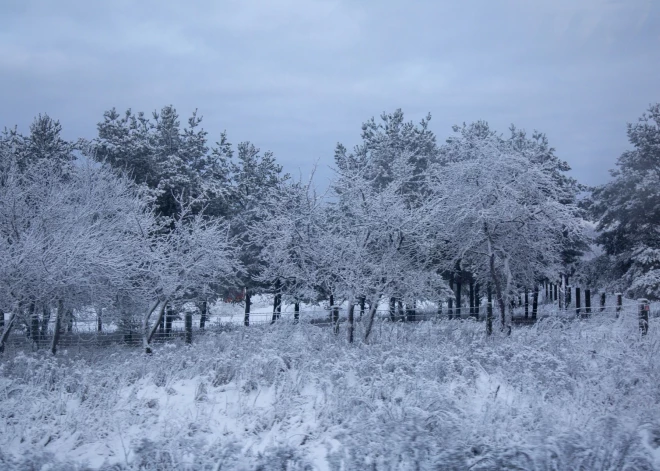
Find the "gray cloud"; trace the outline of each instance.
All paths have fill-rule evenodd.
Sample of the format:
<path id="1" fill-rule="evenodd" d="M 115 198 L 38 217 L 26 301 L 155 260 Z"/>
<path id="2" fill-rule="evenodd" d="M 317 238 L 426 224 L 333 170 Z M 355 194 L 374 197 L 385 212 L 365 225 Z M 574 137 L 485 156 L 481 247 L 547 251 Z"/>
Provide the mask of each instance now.
<path id="1" fill-rule="evenodd" d="M 617 156 L 626 148 L 625 123 L 636 119 L 653 102 L 660 100 L 660 3 L 654 0 L 520 0 L 447 2 L 433 1 L 313 1 L 307 0 L 191 2 L 155 1 L 4 1 L 0 45 L 0 126 L 18 124 L 24 131 L 34 116 L 44 111 L 61 120 L 68 137 L 92 137 L 104 110 L 114 107 L 150 111 L 172 102 L 183 117 L 198 107 L 212 138 L 226 128 L 232 141 L 250 139 L 264 149 L 271 149 L 289 172 L 308 171 L 318 159 L 324 179 L 337 141 L 353 146 L 358 141 L 361 121 L 401 106 L 410 119 L 418 120 L 429 111 L 433 114 L 432 127 L 441 141 L 449 135 L 452 124 L 484 118 L 503 133 L 512 122 L 519 127 L 544 131 L 559 154 L 571 163 L 576 177 L 588 184 L 605 182 Z"/>

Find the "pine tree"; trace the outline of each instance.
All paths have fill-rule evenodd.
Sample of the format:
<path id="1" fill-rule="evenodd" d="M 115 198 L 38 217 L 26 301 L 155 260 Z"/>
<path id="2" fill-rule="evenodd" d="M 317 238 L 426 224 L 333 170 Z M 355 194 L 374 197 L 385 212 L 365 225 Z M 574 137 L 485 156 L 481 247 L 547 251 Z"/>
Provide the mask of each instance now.
<path id="1" fill-rule="evenodd" d="M 614 180 L 595 189 L 588 207 L 597 221 L 597 228 L 600 232 L 597 241 L 603 248 L 612 263 L 612 267 L 618 278 L 620 288 L 626 289 L 630 296 L 660 299 L 660 102 L 650 106 L 647 113 L 643 114 L 638 122 L 627 126 L 628 139 L 634 148 L 623 153 L 617 160 L 617 169 L 610 172 Z"/>

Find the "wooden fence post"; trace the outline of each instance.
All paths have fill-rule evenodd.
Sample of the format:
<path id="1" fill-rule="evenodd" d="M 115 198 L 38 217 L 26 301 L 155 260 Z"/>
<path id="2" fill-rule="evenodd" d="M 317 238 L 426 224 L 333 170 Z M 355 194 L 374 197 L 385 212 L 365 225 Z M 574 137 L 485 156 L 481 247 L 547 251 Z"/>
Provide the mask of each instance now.
<path id="1" fill-rule="evenodd" d="M 192 339 L 193 333 L 192 334 L 193 325 L 193 316 L 191 311 L 187 309 L 184 314 L 185 318 L 184 320 L 185 328 L 185 344 L 192 344 Z"/>
<path id="2" fill-rule="evenodd" d="M 469 316 L 472 317 L 474 316 L 475 299 L 474 286 L 474 280 L 470 278 L 469 285 Z"/>
<path id="3" fill-rule="evenodd" d="M 456 301 L 455 314 L 458 319 L 462 318 L 461 317 L 461 297 L 462 279 L 461 281 L 460 276 L 459 274 L 459 278 L 456 282 Z"/>
<path id="4" fill-rule="evenodd" d="M 581 311 L 581 292 L 579 287 L 575 287 L 575 297 L 576 315 L 580 317 Z"/>
<path id="5" fill-rule="evenodd" d="M 486 325 L 487 335 L 491 335 L 492 333 L 493 308 L 492 303 L 492 293 L 491 284 L 490 281 L 487 285 L 487 308 Z"/>
<path id="6" fill-rule="evenodd" d="M 648 331 L 649 315 L 650 306 L 649 305 L 649 301 L 643 298 L 638 300 L 638 308 L 639 328 L 642 335 L 647 335 Z"/>
<path id="7" fill-rule="evenodd" d="M 529 317 L 529 302 L 528 291 L 526 287 L 524 289 L 524 317 L 526 321 Z"/>
<path id="8" fill-rule="evenodd" d="M 585 289 L 585 306 L 586 316 L 589 317 L 591 313 L 591 290 L 589 289 Z"/>
<path id="9" fill-rule="evenodd" d="M 533 296 L 532 307 L 532 321 L 536 321 L 537 317 L 538 307 L 539 288 L 538 285 L 535 285 Z"/>
<path id="10" fill-rule="evenodd" d="M 245 290 L 245 294 L 244 298 L 245 302 L 244 315 L 244 326 L 249 326 L 250 324 L 250 319 L 251 299 L 251 295 L 250 291 L 246 288 Z"/>
<path id="11" fill-rule="evenodd" d="M 600 312 L 602 312 L 605 310 L 606 300 L 606 293 L 603 291 L 600 296 Z"/>
<path id="12" fill-rule="evenodd" d="M 450 321 L 453 317 L 453 296 L 450 296 L 448 300 L 448 318 Z M 453 273 L 450 277 L 449 284 L 453 295 L 454 292 L 454 282 Z"/>
<path id="13" fill-rule="evenodd" d="M 553 301 L 558 301 L 558 285 L 556 284 L 554 284 L 554 297 Z"/>
<path id="14" fill-rule="evenodd" d="M 480 309 L 481 300 L 480 295 L 480 284 L 477 282 L 475 285 L 474 299 L 475 303 L 474 310 L 475 319 L 479 321 Z"/>
<path id="15" fill-rule="evenodd" d="M 622 293 L 616 293 L 615 295 L 617 300 L 616 303 L 616 318 L 618 318 L 622 309 Z"/>

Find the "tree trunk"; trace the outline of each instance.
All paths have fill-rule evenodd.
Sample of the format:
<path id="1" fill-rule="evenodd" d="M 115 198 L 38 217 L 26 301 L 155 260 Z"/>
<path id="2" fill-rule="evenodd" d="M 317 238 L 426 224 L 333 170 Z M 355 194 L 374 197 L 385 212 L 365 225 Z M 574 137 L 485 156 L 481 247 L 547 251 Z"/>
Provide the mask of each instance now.
<path id="1" fill-rule="evenodd" d="M 40 340 L 45 341 L 47 337 L 48 333 L 48 327 L 50 320 L 50 310 L 48 306 L 44 304 L 42 308 L 42 316 L 41 325 Z"/>
<path id="2" fill-rule="evenodd" d="M 469 284 L 469 316 L 474 318 L 475 308 L 474 287 L 474 283 L 473 279 L 470 279 Z"/>
<path id="3" fill-rule="evenodd" d="M 495 254 L 491 252 L 490 259 L 490 271 L 491 279 L 495 287 L 495 292 L 497 300 L 500 310 L 501 326 L 501 330 L 505 330 L 506 320 L 506 307 L 501 285 L 499 278 L 496 273 L 495 268 Z"/>
<path id="4" fill-rule="evenodd" d="M 294 305 L 294 324 L 296 324 L 299 322 L 300 316 L 300 304 L 299 302 L 295 302 Z"/>
<path id="5" fill-rule="evenodd" d="M 192 342 L 192 337 L 193 333 L 192 331 L 193 321 L 192 312 L 186 309 L 185 314 L 185 343 L 187 344 L 191 344 Z"/>
<path id="6" fill-rule="evenodd" d="M 158 328 L 159 334 L 161 338 L 164 338 L 165 328 L 165 318 L 164 316 L 160 316 L 159 318 L 160 320 L 158 324 Z"/>
<path id="7" fill-rule="evenodd" d="M 603 292 L 600 297 L 600 310 L 602 313 L 605 309 L 606 301 L 606 294 L 607 293 Z"/>
<path id="8" fill-rule="evenodd" d="M 5 317 L 4 310 L 3 312 L 0 308 L 0 332 L 2 332 L 4 331 L 5 323 Z"/>
<path id="9" fill-rule="evenodd" d="M 448 300 L 448 318 L 449 320 L 453 319 L 453 296 L 450 296 Z M 450 277 L 449 283 L 450 289 L 453 295 L 454 293 L 454 282 L 453 273 Z"/>
<path id="10" fill-rule="evenodd" d="M 11 316 L 6 324 L 2 323 L 4 328 L 0 337 L 0 353 L 3 353 L 4 351 L 7 339 L 15 322 L 16 318 L 16 313 L 12 312 Z M 4 313 L 3 316 L 4 319 Z"/>
<path id="11" fill-rule="evenodd" d="M 200 303 L 200 314 L 201 312 L 200 321 L 200 329 L 203 330 L 205 329 L 205 325 L 207 320 L 208 304 L 206 300 Z M 247 295 L 246 297 L 246 303 L 247 301 Z"/>
<path id="12" fill-rule="evenodd" d="M 334 297 L 331 293 L 330 297 L 331 313 L 331 319 L 333 327 L 333 332 L 336 334 L 340 333 L 339 332 L 339 310 L 338 306 L 335 306 L 335 302 Z"/>
<path id="13" fill-rule="evenodd" d="M 170 338 L 172 330 L 172 325 L 174 314 L 173 308 L 170 302 L 168 305 L 166 309 L 165 322 L 165 336 Z"/>
<path id="14" fill-rule="evenodd" d="M 532 320 L 535 321 L 537 320 L 538 306 L 539 290 L 538 285 L 535 285 L 534 292 L 533 291 L 532 312 Z"/>
<path id="15" fill-rule="evenodd" d="M 150 343 L 153 336 L 161 323 L 163 316 L 167 303 L 167 301 L 162 302 L 157 300 L 149 310 L 145 314 L 142 327 L 143 333 L 143 347 L 146 353 L 151 353 Z M 154 323 L 153 327 L 150 330 L 149 325 L 149 319 L 152 314 L 160 305 L 159 313 L 157 318 Z"/>
<path id="16" fill-rule="evenodd" d="M 575 297 L 576 315 L 579 316 L 581 315 L 581 290 L 578 286 L 575 289 Z"/>
<path id="17" fill-rule="evenodd" d="M 392 297 L 390 297 L 389 302 L 389 309 L 390 321 L 392 322 L 396 322 L 396 298 Z"/>
<path id="18" fill-rule="evenodd" d="M 348 302 L 348 311 L 347 315 L 348 331 L 348 342 L 353 344 L 354 338 L 354 311 L 355 305 L 353 296 L 350 296 Z"/>
<path id="19" fill-rule="evenodd" d="M 34 302 L 31 302 L 29 306 L 29 319 L 30 323 L 29 334 L 30 338 L 36 343 L 38 344 L 39 339 L 40 335 L 40 331 L 39 327 L 40 327 L 39 319 L 38 315 L 36 311 L 36 307 Z"/>
<path id="20" fill-rule="evenodd" d="M 101 333 L 103 328 L 102 319 L 102 308 L 98 308 L 96 309 L 97 313 L 97 332 Z"/>
<path id="21" fill-rule="evenodd" d="M 57 307 L 55 324 L 54 328 L 54 332 L 51 345 L 51 352 L 54 356 L 57 351 L 57 347 L 59 340 L 61 329 L 61 324 L 62 318 L 65 314 L 63 301 L 60 299 Z"/>
<path id="22" fill-rule="evenodd" d="M 492 290 L 490 281 L 487 285 L 487 304 L 486 323 L 486 327 L 487 335 L 491 335 L 492 333 L 493 310 L 492 301 Z"/>
<path id="23" fill-rule="evenodd" d="M 528 292 L 527 288 L 524 288 L 524 316 L 525 320 L 528 320 L 529 316 L 529 301 Z"/>
<path id="24" fill-rule="evenodd" d="M 364 296 L 362 296 L 361 298 L 360 296 L 359 305 L 360 308 L 359 313 L 359 321 L 363 321 L 362 320 L 365 310 L 365 304 L 366 300 Z"/>
<path id="25" fill-rule="evenodd" d="M 459 278 L 456 282 L 456 303 L 455 314 L 458 319 L 461 319 L 461 296 L 462 282 L 459 274 Z"/>
<path id="26" fill-rule="evenodd" d="M 374 320 L 378 303 L 380 299 L 380 293 L 374 299 L 370 307 L 368 314 L 368 318 L 367 325 L 365 331 L 364 341 L 367 342 L 369 337 L 372 330 Z"/>
<path id="27" fill-rule="evenodd" d="M 479 320 L 480 314 L 480 306 L 481 302 L 480 293 L 480 287 L 479 282 L 475 283 L 474 294 L 474 315 L 476 320 Z"/>
<path id="28" fill-rule="evenodd" d="M 273 308 L 273 312 L 272 319 L 271 323 L 275 323 L 276 321 L 280 319 L 281 311 L 281 295 L 280 293 L 276 293 L 274 297 Z"/>
<path id="29" fill-rule="evenodd" d="M 397 316 L 398 320 L 403 321 L 405 321 L 405 317 L 404 313 L 403 304 L 401 300 L 398 300 L 397 303 Z"/>
<path id="30" fill-rule="evenodd" d="M 246 287 L 245 292 L 245 298 L 244 319 L 244 326 L 249 326 L 250 324 L 250 320 L 251 298 L 251 293 Z"/>

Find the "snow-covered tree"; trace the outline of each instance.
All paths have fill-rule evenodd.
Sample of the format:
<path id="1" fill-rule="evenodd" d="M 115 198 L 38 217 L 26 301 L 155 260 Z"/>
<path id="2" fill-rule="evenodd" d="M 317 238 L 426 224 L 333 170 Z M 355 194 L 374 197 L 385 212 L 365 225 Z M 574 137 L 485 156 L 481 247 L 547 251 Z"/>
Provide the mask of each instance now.
<path id="1" fill-rule="evenodd" d="M 357 165 L 350 169 L 339 169 L 331 187 L 335 193 L 330 205 L 331 212 L 330 229 L 326 234 L 328 241 L 325 245 L 329 251 L 328 275 L 333 277 L 334 290 L 343 298 L 349 300 L 349 339 L 352 339 L 352 307 L 359 297 L 365 297 L 371 300 L 372 309 L 369 314 L 365 337 L 369 335 L 378 301 L 386 294 L 413 304 L 416 300 L 437 299 L 444 285 L 434 268 L 434 260 L 432 254 L 435 227 L 431 202 L 418 197 L 411 198 L 413 189 L 421 187 L 411 185 L 412 181 L 419 184 L 420 173 L 409 153 L 404 151 L 398 154 L 392 154 L 389 164 L 393 178 L 375 185 L 373 179 L 378 177 L 372 166 L 381 164 L 368 160 L 362 165 Z"/>
<path id="2" fill-rule="evenodd" d="M 454 128 L 457 135 L 448 140 L 442 164 L 434 167 L 432 174 L 438 233 L 443 235 L 439 239 L 438 251 L 448 270 L 453 270 L 457 262 L 469 267 L 484 284 L 491 283 L 500 309 L 503 328 L 507 322 L 506 311 L 512 290 L 516 285 L 524 286 L 543 278 L 557 279 L 561 269 L 563 250 L 567 236 L 578 241 L 582 237 L 581 220 L 576 205 L 565 201 L 565 189 L 556 175 L 557 163 L 551 160 L 533 158 L 536 153 L 530 153 L 528 148 L 521 149 L 515 139 L 505 140 L 489 129 L 486 123 L 479 122 L 468 126 Z"/>
<path id="3" fill-rule="evenodd" d="M 179 207 L 178 198 L 197 202 L 197 212 L 203 204 L 208 214 L 226 216 L 224 201 L 228 175 L 228 164 L 224 152 L 210 152 L 207 143 L 207 132 L 200 127 L 202 120 L 195 110 L 187 122 L 187 126 L 182 127 L 176 110 L 170 105 L 162 108 L 160 112 L 154 111 L 150 120 L 141 112 L 135 114 L 129 109 L 122 117 L 114 108 L 104 114 L 104 120 L 98 124 L 98 136 L 86 148 L 86 152 L 98 161 L 107 163 L 121 172 L 128 172 L 136 182 L 145 184 L 152 190 L 158 212 L 162 216 L 175 216 Z M 226 148 L 226 136 L 223 132 L 217 149 Z"/>
<path id="4" fill-rule="evenodd" d="M 269 281 L 265 280 L 261 273 L 265 265 L 262 254 L 264 240 L 252 238 L 250 230 L 260 224 L 268 216 L 271 203 L 279 198 L 281 189 L 289 179 L 289 175 L 282 172 L 282 168 L 276 161 L 274 155 L 270 152 L 261 153 L 260 149 L 249 142 L 238 143 L 235 161 L 231 149 L 223 151 L 230 159 L 230 185 L 227 198 L 233 237 L 237 239 L 237 254 L 245 270 L 238 283 L 233 289 L 245 290 L 246 315 L 245 324 L 249 323 L 250 296 L 259 292 L 279 290 L 276 286 L 279 282 L 276 278 Z M 278 237 L 277 231 L 269 237 Z"/>
<path id="5" fill-rule="evenodd" d="M 630 296 L 660 299 L 660 102 L 650 106 L 647 113 L 643 114 L 637 123 L 628 124 L 627 133 L 630 142 L 634 148 L 625 152 L 618 158 L 617 169 L 611 171 L 613 178 L 611 182 L 594 189 L 589 206 L 591 212 L 597 222 L 597 228 L 600 232 L 597 241 L 603 248 L 614 276 L 613 287 L 627 291 Z"/>
<path id="6" fill-rule="evenodd" d="M 236 255 L 236 248 L 231 239 L 229 224 L 220 218 L 209 218 L 193 210 L 197 202 L 185 202 L 180 198 L 176 218 L 166 222 L 157 233 L 152 234 L 150 238 L 150 250 L 145 253 L 142 265 L 143 276 L 137 285 L 137 293 L 146 293 L 145 297 L 152 301 L 143 318 L 143 345 L 146 351 L 150 352 L 149 344 L 164 314 L 167 305 L 176 300 L 193 298 L 200 293 L 210 291 L 215 284 L 234 284 L 234 278 L 241 275 L 242 267 Z M 148 324 L 154 311 L 158 313 L 153 325 Z"/>
<path id="7" fill-rule="evenodd" d="M 4 331 L 2 344 L 15 322 L 24 321 L 35 338 L 39 324 L 37 308 L 58 305 L 53 351 L 55 351 L 63 311 L 98 304 L 111 304 L 117 291 L 134 288 L 132 283 L 141 277 L 142 254 L 149 250 L 149 240 L 142 235 L 152 230 L 155 222 L 143 196 L 128 179 L 118 177 L 107 169 L 86 165 L 70 166 L 64 179 L 61 166 L 53 161 L 31 165 L 24 169 L 12 160 L 0 175 L 0 299 L 1 309 L 13 314 Z"/>

